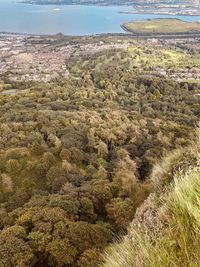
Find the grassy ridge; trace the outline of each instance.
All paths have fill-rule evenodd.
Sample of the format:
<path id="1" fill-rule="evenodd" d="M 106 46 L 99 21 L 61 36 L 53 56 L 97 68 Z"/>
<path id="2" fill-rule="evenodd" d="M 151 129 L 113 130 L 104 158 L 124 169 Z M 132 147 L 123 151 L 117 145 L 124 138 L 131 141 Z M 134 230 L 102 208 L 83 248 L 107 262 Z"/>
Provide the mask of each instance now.
<path id="1" fill-rule="evenodd" d="M 185 173 L 181 172 L 177 173 L 174 178 L 174 182 L 161 199 L 158 194 L 151 195 L 138 213 L 143 213 L 143 224 L 136 217 L 132 225 L 128 236 L 124 238 L 123 242 L 116 244 L 108 249 L 105 256 L 105 262 L 102 267 L 120 267 L 124 266 L 129 267 L 168 267 L 172 266 L 179 267 L 185 266 L 190 267 L 198 267 L 200 260 L 200 174 L 200 168 L 198 162 L 200 158 L 198 149 L 199 145 L 198 140 L 194 147 L 195 149 L 190 150 L 191 155 L 196 155 L 197 160 L 196 164 Z"/>

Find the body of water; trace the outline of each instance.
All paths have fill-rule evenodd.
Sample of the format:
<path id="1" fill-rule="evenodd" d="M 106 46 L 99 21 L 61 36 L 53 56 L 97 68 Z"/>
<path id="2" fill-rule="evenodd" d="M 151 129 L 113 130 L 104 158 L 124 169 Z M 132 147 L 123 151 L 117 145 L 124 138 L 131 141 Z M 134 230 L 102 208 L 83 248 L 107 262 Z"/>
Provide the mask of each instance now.
<path id="1" fill-rule="evenodd" d="M 172 16 L 150 15 L 123 14 L 119 11 L 131 11 L 133 7 L 117 6 L 110 6 L 106 7 L 94 6 L 78 6 L 74 5 L 65 6 L 35 5 L 17 3 L 11 0 L 0 0 L 0 32 L 15 32 L 20 33 L 43 34 L 51 34 L 62 33 L 68 35 L 85 35 L 105 33 L 120 33 L 125 32 L 121 29 L 120 25 L 125 22 L 135 20 L 140 20 L 152 18 L 172 18 L 176 17 L 188 21 L 195 21 L 200 20 L 200 17 L 184 16 Z"/>

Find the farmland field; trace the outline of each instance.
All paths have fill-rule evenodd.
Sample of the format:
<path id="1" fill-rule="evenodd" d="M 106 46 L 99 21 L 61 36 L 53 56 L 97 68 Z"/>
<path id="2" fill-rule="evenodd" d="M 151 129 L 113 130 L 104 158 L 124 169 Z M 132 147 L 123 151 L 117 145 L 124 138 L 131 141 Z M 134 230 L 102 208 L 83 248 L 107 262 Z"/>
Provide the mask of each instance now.
<path id="1" fill-rule="evenodd" d="M 196 22 L 188 22 L 177 19 L 154 19 L 152 20 L 138 21 L 130 22 L 123 24 L 123 28 L 128 31 L 133 33 L 140 34 L 164 34 L 185 33 L 200 33 L 200 23 Z"/>

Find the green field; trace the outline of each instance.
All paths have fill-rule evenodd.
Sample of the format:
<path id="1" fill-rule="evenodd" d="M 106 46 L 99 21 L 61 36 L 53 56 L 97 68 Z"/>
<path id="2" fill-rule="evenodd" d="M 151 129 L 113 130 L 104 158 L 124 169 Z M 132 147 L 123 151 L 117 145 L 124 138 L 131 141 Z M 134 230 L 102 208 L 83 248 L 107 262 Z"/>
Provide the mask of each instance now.
<path id="1" fill-rule="evenodd" d="M 177 19 L 153 19 L 155 20 L 136 21 L 123 24 L 123 28 L 128 31 L 131 32 L 138 34 L 163 34 L 184 33 L 200 33 L 200 23 L 196 22 L 187 22 Z"/>

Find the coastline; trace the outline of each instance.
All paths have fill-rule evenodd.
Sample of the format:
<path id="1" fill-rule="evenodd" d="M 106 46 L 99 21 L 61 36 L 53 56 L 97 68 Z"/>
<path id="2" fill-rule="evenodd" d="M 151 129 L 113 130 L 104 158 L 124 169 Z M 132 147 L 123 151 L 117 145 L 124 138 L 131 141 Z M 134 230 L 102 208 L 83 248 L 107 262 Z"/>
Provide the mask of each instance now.
<path id="1" fill-rule="evenodd" d="M 71 2 L 73 3 L 55 3 L 57 4 L 51 3 L 37 3 L 26 1 L 28 2 L 24 1 L 20 1 L 16 3 L 23 4 L 33 5 L 44 6 L 55 6 L 55 5 L 60 7 L 61 6 L 90 6 L 107 7 L 115 7 L 120 6 L 118 7 L 122 6 L 125 7 L 125 6 L 129 7 L 133 7 L 135 5 L 126 3 L 122 4 L 124 3 L 116 4 L 118 3 L 114 4 L 110 4 L 96 3 L 89 3 L 83 2 L 85 3 L 79 2 L 75 3 Z"/>
<path id="2" fill-rule="evenodd" d="M 126 32 L 122 33 L 106 33 L 90 35 L 83 35 L 79 36 L 75 35 L 66 35 L 62 34 L 61 38 L 58 34 L 33 34 L 25 33 L 5 32 L 0 32 L 0 38 L 3 37 L 7 36 L 20 37 L 29 37 L 48 38 L 60 39 L 63 38 L 75 39 L 94 38 L 100 38 L 117 37 L 121 37 L 135 39 L 184 39 L 195 38 L 200 37 L 200 33 L 186 33 L 188 32 L 182 33 L 178 33 L 166 34 L 162 33 L 158 34 L 141 34 L 135 33 L 129 30 L 128 30 L 123 24 L 119 26 Z"/>
<path id="3" fill-rule="evenodd" d="M 35 5 L 35 1 L 29 4 L 19 5 L 18 3 L 24 3 L 25 1 L 17 2 L 17 5 L 13 6 L 11 1 L 10 5 L 5 4 L 3 7 L 8 14 L 13 8 L 13 16 L 10 21 L 3 15 L 4 9 L 0 12 L 2 15 L 2 25 L 0 31 L 8 34 L 9 33 L 29 35 L 54 35 L 60 32 L 66 35 L 73 36 L 89 36 L 109 34 L 119 35 L 124 34 L 131 34 L 126 28 L 119 26 L 127 22 L 136 19 L 138 20 L 164 17 L 175 17 L 173 16 L 162 16 L 149 14 L 130 15 L 138 11 L 127 5 L 122 6 L 118 5 L 108 5 L 114 8 L 105 7 L 102 5 L 97 6 L 84 4 L 80 5 L 71 5 L 63 6 L 60 4 L 59 6 L 53 5 Z M 184 20 L 189 21 L 199 20 L 200 17 L 187 16 L 182 19 Z M 61 12 L 52 12 L 57 9 L 61 9 Z M 74 18 L 76 18 L 78 22 L 74 23 Z M 54 20 L 58 21 L 60 23 L 53 23 Z"/>
<path id="4" fill-rule="evenodd" d="M 42 2 L 40 3 L 32 1 L 28 1 L 24 0 L 26 1 L 20 1 L 16 3 L 23 4 L 33 5 L 42 6 L 55 6 L 55 5 L 60 7 L 63 6 L 87 6 L 106 7 L 115 7 L 119 6 L 124 7 L 131 7 L 137 10 L 136 7 L 138 7 L 138 3 L 130 2 L 132 3 L 128 2 L 111 3 L 111 4 L 103 2 L 92 2 L 94 3 L 88 2 L 83 2 L 79 1 L 75 2 L 72 1 L 67 3 L 59 2 L 58 3 Z M 185 13 L 183 12 L 179 13 L 179 11 L 178 7 L 171 7 L 174 9 L 174 13 L 171 9 L 168 13 L 167 11 L 164 12 L 160 11 L 159 13 L 159 8 L 154 10 L 144 11 L 146 10 L 130 11 L 120 11 L 119 13 L 123 14 L 148 15 L 160 15 L 179 16 L 192 16 L 190 17 L 196 16 L 200 16 L 200 5 L 199 7 L 195 6 L 195 9 L 191 10 L 187 14 L 187 10 L 186 8 Z M 145 4 L 150 7 L 152 5 L 147 3 Z M 198 13 L 193 13 L 195 11 Z M 169 7 L 170 9 L 170 4 Z"/>
<path id="5" fill-rule="evenodd" d="M 125 14 L 130 15 L 128 14 L 139 15 L 157 15 L 164 16 L 162 15 L 171 16 L 192 16 L 190 17 L 200 16 L 200 12 L 199 14 L 186 14 L 172 13 L 169 12 L 168 14 L 167 12 L 165 13 L 157 12 L 159 13 L 153 12 L 148 12 L 132 11 L 119 11 L 120 14 Z"/>

